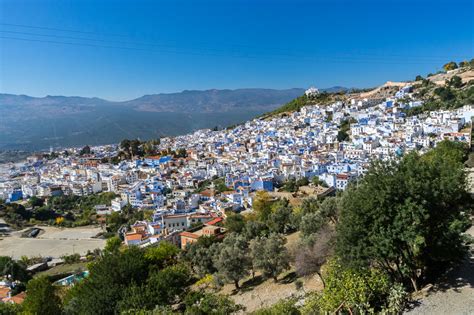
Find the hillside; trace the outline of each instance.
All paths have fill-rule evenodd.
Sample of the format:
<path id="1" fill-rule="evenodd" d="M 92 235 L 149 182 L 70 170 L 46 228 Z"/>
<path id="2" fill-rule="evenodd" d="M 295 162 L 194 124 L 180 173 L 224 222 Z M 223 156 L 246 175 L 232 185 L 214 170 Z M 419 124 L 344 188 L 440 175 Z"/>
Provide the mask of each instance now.
<path id="1" fill-rule="evenodd" d="M 346 95 L 350 90 L 346 88 L 342 87 L 332 87 L 334 88 L 324 89 L 320 90 L 321 94 L 310 96 L 303 94 L 299 96 L 285 104 L 270 112 L 265 113 L 262 117 L 266 118 L 281 114 L 300 110 L 303 107 L 309 105 L 322 104 L 320 105 L 328 104 L 332 102 L 341 100 L 342 101 L 346 100 Z"/>
<path id="2" fill-rule="evenodd" d="M 472 64 L 467 63 L 461 67 L 448 71 L 444 71 L 434 74 L 428 74 L 426 78 L 418 77 L 412 81 L 398 82 L 388 81 L 382 85 L 372 89 L 352 90 L 345 89 L 327 90 L 321 90 L 319 94 L 310 96 L 303 94 L 270 112 L 265 113 L 262 117 L 266 118 L 286 113 L 298 111 L 303 107 L 309 105 L 325 105 L 338 101 L 347 102 L 352 99 L 360 100 L 367 99 L 382 99 L 393 96 L 401 87 L 412 86 L 413 90 L 413 96 L 418 100 L 423 101 L 423 106 L 417 107 L 407 111 L 407 115 L 413 115 L 432 110 L 458 108 L 464 105 L 474 103 L 474 72 Z"/>
<path id="3" fill-rule="evenodd" d="M 430 76 L 425 79 L 412 82 L 414 92 L 414 96 L 423 101 L 423 105 L 412 109 L 406 112 L 409 115 L 415 115 L 423 112 L 440 109 L 451 109 L 458 108 L 464 105 L 470 104 L 474 104 L 474 69 L 465 67 L 446 73 L 442 73 Z"/>

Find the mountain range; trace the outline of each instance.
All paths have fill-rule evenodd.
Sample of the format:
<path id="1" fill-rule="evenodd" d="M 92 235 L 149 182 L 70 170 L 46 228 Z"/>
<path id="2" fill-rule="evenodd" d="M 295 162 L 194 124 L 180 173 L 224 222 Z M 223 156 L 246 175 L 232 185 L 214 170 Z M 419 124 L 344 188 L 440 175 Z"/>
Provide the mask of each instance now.
<path id="1" fill-rule="evenodd" d="M 253 89 L 219 90 L 215 89 L 200 91 L 188 90 L 178 93 L 144 95 L 132 100 L 117 102 L 102 99 L 73 96 L 57 96 L 35 97 L 24 95 L 0 94 L 0 149 L 38 150 L 53 147 L 92 145 L 115 143 L 125 138 L 134 138 L 147 139 L 187 133 L 198 129 L 218 126 L 223 127 L 247 120 L 274 109 L 304 93 L 304 89 L 296 88 L 283 90 L 251 88 Z M 325 90 L 333 92 L 347 90 L 342 87 L 335 87 Z"/>

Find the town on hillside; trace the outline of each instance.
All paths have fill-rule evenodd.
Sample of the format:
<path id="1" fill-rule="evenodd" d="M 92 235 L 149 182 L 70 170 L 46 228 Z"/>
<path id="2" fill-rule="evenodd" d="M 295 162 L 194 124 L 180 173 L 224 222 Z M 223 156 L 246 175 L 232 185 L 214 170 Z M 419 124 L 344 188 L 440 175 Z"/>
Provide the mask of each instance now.
<path id="1" fill-rule="evenodd" d="M 231 212 L 251 211 L 256 192 L 264 190 L 275 197 L 284 196 L 290 199 L 300 196 L 324 196 L 342 190 L 365 173 L 373 159 L 388 160 L 414 150 L 425 152 L 441 141 L 447 139 L 470 144 L 474 104 L 450 110 L 437 110 L 409 116 L 405 112 L 424 105 L 414 92 L 412 83 L 388 83 L 397 92 L 382 98 L 376 93 L 360 93 L 365 98 L 353 98 L 324 105 L 306 106 L 295 112 L 255 119 L 235 127 L 222 130 L 199 130 L 191 134 L 160 139 L 159 144 L 153 144 L 154 151 L 164 154 L 139 157 L 131 155 L 129 159 L 113 163 L 106 162 L 121 150 L 119 145 L 67 149 L 61 154 L 54 153 L 46 158 L 42 155 L 31 156 L 24 162 L 2 165 L 0 177 L 0 198 L 11 203 L 35 197 L 46 199 L 61 196 L 84 196 L 108 192 L 113 194 L 106 204 L 95 204 L 93 211 L 96 215 L 96 223 L 105 222 L 105 218 L 112 213 L 119 213 L 126 207 L 152 212 L 148 218 L 120 228 L 125 244 L 145 246 L 164 240 L 170 240 L 183 247 L 205 233 L 223 234 L 223 229 L 213 227 Z M 315 88 L 310 88 L 305 92 L 308 97 L 317 96 L 320 92 Z M 204 227 L 196 229 L 202 223 Z"/>
<path id="2" fill-rule="evenodd" d="M 263 196 L 272 200 L 286 200 L 293 205 L 300 205 L 308 198 L 322 200 L 327 196 L 335 196 L 363 177 L 376 160 L 389 161 L 415 151 L 423 155 L 445 139 L 471 146 L 474 105 L 470 104 L 453 108 L 417 111 L 427 104 L 418 94 L 422 82 L 389 83 L 371 92 L 352 93 L 345 99 L 323 104 L 309 104 L 291 112 L 285 112 L 254 119 L 233 127 L 198 130 L 194 133 L 151 141 L 125 140 L 120 144 L 78 148 L 68 148 L 30 156 L 26 160 L 0 165 L 0 198 L 11 212 L 4 214 L 3 221 L 22 232 L 21 237 L 28 239 L 41 237 L 42 233 L 58 233 L 58 239 L 87 240 L 88 248 L 76 243 L 67 243 L 73 249 L 72 255 L 51 254 L 46 260 L 26 258 L 35 251 L 36 245 L 20 246 L 21 238 L 15 239 L 8 251 L 31 262 L 30 271 L 35 272 L 58 266 L 69 260 L 74 263 L 89 261 L 101 255 L 93 251 L 95 247 L 104 248 L 105 242 L 95 243 L 88 240 L 97 241 L 119 235 L 121 246 L 146 248 L 155 246 L 165 241 L 185 250 L 205 236 L 221 240 L 226 238 L 227 230 L 225 223 L 228 217 L 236 213 L 253 215 L 255 202 Z M 3 281 L 0 285 L 3 302 L 21 303 L 26 294 L 14 295 L 15 283 Z M 70 286 L 88 276 L 88 270 L 83 269 L 56 281 L 56 285 Z M 313 87 L 306 91 L 305 98 L 318 100 L 321 93 Z M 51 227 L 68 228 L 75 236 L 65 236 L 62 231 L 51 232 Z M 463 77 L 460 84 L 470 86 L 469 76 Z M 87 236 L 86 227 L 95 225 L 94 233 Z M 458 71 L 451 71 L 451 76 L 455 76 Z M 445 81 L 434 82 L 441 86 Z"/>

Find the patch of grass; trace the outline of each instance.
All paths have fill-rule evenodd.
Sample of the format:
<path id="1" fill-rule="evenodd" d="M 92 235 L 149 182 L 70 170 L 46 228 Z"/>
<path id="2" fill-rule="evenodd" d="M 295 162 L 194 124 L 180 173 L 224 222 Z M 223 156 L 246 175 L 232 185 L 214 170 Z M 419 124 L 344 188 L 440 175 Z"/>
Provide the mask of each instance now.
<path id="1" fill-rule="evenodd" d="M 45 271 L 40 272 L 35 275 L 35 277 L 43 276 L 54 277 L 62 275 L 66 276 L 75 272 L 79 270 L 83 271 L 87 269 L 87 263 L 85 262 L 78 262 L 80 263 L 66 264 L 59 265 Z"/>

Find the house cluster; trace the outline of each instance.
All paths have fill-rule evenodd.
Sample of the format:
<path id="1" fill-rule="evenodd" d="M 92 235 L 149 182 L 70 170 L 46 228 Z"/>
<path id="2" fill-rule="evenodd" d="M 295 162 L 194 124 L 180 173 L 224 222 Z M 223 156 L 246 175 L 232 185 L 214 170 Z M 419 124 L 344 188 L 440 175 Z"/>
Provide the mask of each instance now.
<path id="1" fill-rule="evenodd" d="M 24 300 L 26 297 L 26 292 L 24 291 L 20 293 L 16 294 L 15 293 L 15 287 L 20 284 L 18 283 L 9 281 L 5 279 L 0 279 L 0 304 L 3 303 L 21 304 Z"/>
<path id="2" fill-rule="evenodd" d="M 35 155 L 26 161 L 0 169 L 0 198 L 11 202 L 34 196 L 47 197 L 65 194 L 82 196 L 102 192 L 114 192 L 118 196 L 112 203 L 97 210 L 105 214 L 121 210 L 126 206 L 152 210 L 154 214 L 150 221 L 138 222 L 124 232 L 126 244 L 145 245 L 167 239 L 182 245 L 193 241 L 197 235 L 213 233 L 220 236 L 224 231 L 218 224 L 227 211 L 240 211 L 252 208 L 252 199 L 257 190 L 275 191 L 275 184 L 292 179 L 315 178 L 336 190 L 344 190 L 351 181 L 364 174 L 373 159 L 389 159 L 413 150 L 426 151 L 444 139 L 470 142 L 470 128 L 465 128 L 474 115 L 474 106 L 468 105 L 455 110 L 444 110 L 408 117 L 404 114 L 404 109 L 422 105 L 421 101 L 414 99 L 411 87 L 406 85 L 389 98 L 354 99 L 325 106 L 307 106 L 296 112 L 272 118 L 252 120 L 233 128 L 218 131 L 202 130 L 182 136 L 162 138 L 157 151 L 186 149 L 187 157 L 153 156 L 121 162 L 116 165 L 101 162 L 117 153 L 117 146 L 93 146 L 91 155 L 72 154 L 49 160 Z M 341 139 L 341 125 L 347 125 L 346 136 Z M 309 94 L 319 93 L 316 89 L 310 89 Z M 221 181 L 219 188 L 216 179 Z"/>

